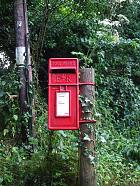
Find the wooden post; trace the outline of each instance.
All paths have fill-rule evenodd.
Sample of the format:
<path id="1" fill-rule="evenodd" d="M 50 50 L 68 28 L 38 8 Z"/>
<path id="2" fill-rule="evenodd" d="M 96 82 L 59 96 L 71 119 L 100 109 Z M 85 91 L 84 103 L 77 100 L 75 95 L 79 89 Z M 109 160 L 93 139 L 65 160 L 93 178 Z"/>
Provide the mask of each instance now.
<path id="1" fill-rule="evenodd" d="M 80 186 L 95 186 L 96 184 L 96 177 L 95 158 L 95 128 L 94 123 L 85 123 L 80 125 L 80 130 L 81 134 L 80 136 L 81 140 L 80 151 Z M 93 106 L 95 98 L 94 94 L 95 90 L 94 86 L 90 85 L 84 85 L 80 86 L 80 96 L 84 103 L 81 103 L 81 105 L 83 105 L 82 109 L 84 112 L 82 118 L 82 119 L 87 120 L 93 120 L 93 115 L 92 117 L 93 110 Z M 80 82 L 83 83 L 90 82 L 94 82 L 94 69 L 90 68 L 80 69 Z"/>
<path id="2" fill-rule="evenodd" d="M 21 117 L 21 124 L 22 140 L 23 142 L 27 142 L 28 140 L 27 127 L 23 120 L 24 116 L 27 111 L 27 93 L 26 76 L 25 61 L 26 49 L 25 45 L 26 43 L 25 39 L 26 37 L 25 24 L 25 20 L 24 9 L 23 0 L 15 0 L 14 8 L 15 20 L 16 41 L 16 62 L 19 74 L 20 87 L 19 94 L 19 101 Z"/>
<path id="3" fill-rule="evenodd" d="M 22 141 L 24 142 L 28 142 L 28 138 L 32 135 L 32 126 L 35 120 L 35 115 L 32 111 L 32 109 L 34 105 L 33 95 L 32 76 L 32 70 L 30 54 L 29 34 L 28 26 L 27 9 L 27 5 L 26 0 L 15 0 L 14 7 L 15 18 L 16 44 L 16 62 L 19 74 L 20 87 L 19 94 L 19 103 L 20 107 L 21 119 Z M 24 118 L 27 113 L 28 120 L 28 124 L 27 121 L 25 124 L 25 120 Z"/>

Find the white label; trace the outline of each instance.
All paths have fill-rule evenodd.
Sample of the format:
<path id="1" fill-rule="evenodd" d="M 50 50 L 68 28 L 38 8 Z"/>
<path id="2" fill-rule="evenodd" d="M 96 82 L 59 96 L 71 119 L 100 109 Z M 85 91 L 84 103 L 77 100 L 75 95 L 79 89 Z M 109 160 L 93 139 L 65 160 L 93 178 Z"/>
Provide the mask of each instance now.
<path id="1" fill-rule="evenodd" d="M 56 98 L 57 102 L 56 107 L 56 116 L 69 116 L 70 115 L 69 112 L 70 112 L 69 109 L 69 92 L 60 92 L 56 93 Z"/>
<path id="2" fill-rule="evenodd" d="M 25 52 L 25 47 L 16 47 L 16 61 L 17 65 L 24 65 L 25 63 L 25 56 L 26 50 Z"/>

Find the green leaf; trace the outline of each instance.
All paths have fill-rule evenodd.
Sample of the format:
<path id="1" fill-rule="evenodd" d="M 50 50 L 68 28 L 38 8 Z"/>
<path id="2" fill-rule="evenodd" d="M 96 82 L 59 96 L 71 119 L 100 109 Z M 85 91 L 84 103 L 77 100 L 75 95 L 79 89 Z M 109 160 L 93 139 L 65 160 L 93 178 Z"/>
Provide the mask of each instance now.
<path id="1" fill-rule="evenodd" d="M 67 137 L 67 136 L 63 130 L 60 130 L 59 132 L 63 137 Z"/>
<path id="2" fill-rule="evenodd" d="M 3 181 L 3 177 L 0 177 L 0 183 L 1 185 Z"/>
<path id="3" fill-rule="evenodd" d="M 8 133 L 8 129 L 4 129 L 3 133 L 4 135 L 4 136 Z"/>
<path id="4" fill-rule="evenodd" d="M 106 139 L 102 136 L 101 135 L 100 140 L 102 143 L 106 143 Z"/>
<path id="5" fill-rule="evenodd" d="M 4 86 L 6 83 L 7 82 L 3 81 L 0 83 Z"/>
<path id="6" fill-rule="evenodd" d="M 17 121 L 18 119 L 18 115 L 13 115 L 14 120 Z"/>
<path id="7" fill-rule="evenodd" d="M 0 97 L 3 97 L 4 93 L 5 94 L 1 89 L 0 91 Z"/>
<path id="8" fill-rule="evenodd" d="M 90 137 L 86 134 L 85 135 L 83 139 L 83 141 L 91 141 Z"/>

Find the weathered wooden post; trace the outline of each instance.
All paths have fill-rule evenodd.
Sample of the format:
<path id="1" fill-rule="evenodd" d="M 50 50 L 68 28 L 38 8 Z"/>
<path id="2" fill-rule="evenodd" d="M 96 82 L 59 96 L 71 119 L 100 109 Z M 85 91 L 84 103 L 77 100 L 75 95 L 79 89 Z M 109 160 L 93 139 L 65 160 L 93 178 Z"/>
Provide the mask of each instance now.
<path id="1" fill-rule="evenodd" d="M 95 89 L 93 85 L 94 85 L 94 69 L 90 68 L 85 68 L 80 70 L 80 84 L 81 82 L 80 91 L 81 101 L 82 115 L 82 119 L 84 122 L 80 124 L 80 132 L 81 132 L 80 136 L 81 140 L 80 151 L 80 186 L 95 186 L 96 184 L 96 176 L 95 157 L 95 126 L 93 118 L 92 114 L 94 101 L 95 101 Z M 90 122 L 92 122 L 93 120 L 93 123 Z"/>
<path id="2" fill-rule="evenodd" d="M 27 7 L 26 0 L 15 0 L 14 6 L 15 22 L 16 42 L 16 62 L 19 74 L 20 87 L 19 94 L 19 100 L 21 119 L 22 141 L 24 142 L 28 142 L 28 139 L 29 135 L 32 135 L 32 131 L 33 117 L 32 111 L 33 103 L 32 82 L 32 69 L 30 55 L 29 35 L 28 26 L 27 11 Z M 26 114 L 28 118 L 28 123 L 23 120 L 25 120 L 24 118 Z"/>
<path id="3" fill-rule="evenodd" d="M 27 142 L 28 138 L 27 129 L 27 127 L 23 121 L 23 118 L 25 114 L 27 111 L 27 92 L 26 75 L 25 63 L 26 47 L 26 37 L 25 20 L 24 7 L 23 0 L 15 0 L 14 8 L 15 18 L 15 22 L 16 40 L 16 62 L 19 74 L 20 87 L 19 94 L 19 101 L 21 117 L 22 118 L 21 122 L 22 136 L 22 140 L 23 142 Z"/>

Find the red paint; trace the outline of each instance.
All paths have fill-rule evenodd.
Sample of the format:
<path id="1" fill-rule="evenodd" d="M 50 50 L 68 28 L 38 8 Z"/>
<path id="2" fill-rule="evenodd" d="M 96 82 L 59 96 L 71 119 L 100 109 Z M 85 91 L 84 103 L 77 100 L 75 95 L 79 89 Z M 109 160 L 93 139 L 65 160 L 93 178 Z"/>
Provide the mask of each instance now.
<path id="1" fill-rule="evenodd" d="M 97 84 L 94 82 L 83 82 L 78 84 L 81 86 L 84 85 L 90 85 L 95 86 Z"/>
<path id="2" fill-rule="evenodd" d="M 79 71 L 79 64 L 78 59 L 74 58 L 53 58 L 49 59 L 49 69 L 48 73 L 49 77 L 48 96 L 48 128 L 51 130 L 70 130 L 79 129 L 79 77 L 78 79 Z"/>

